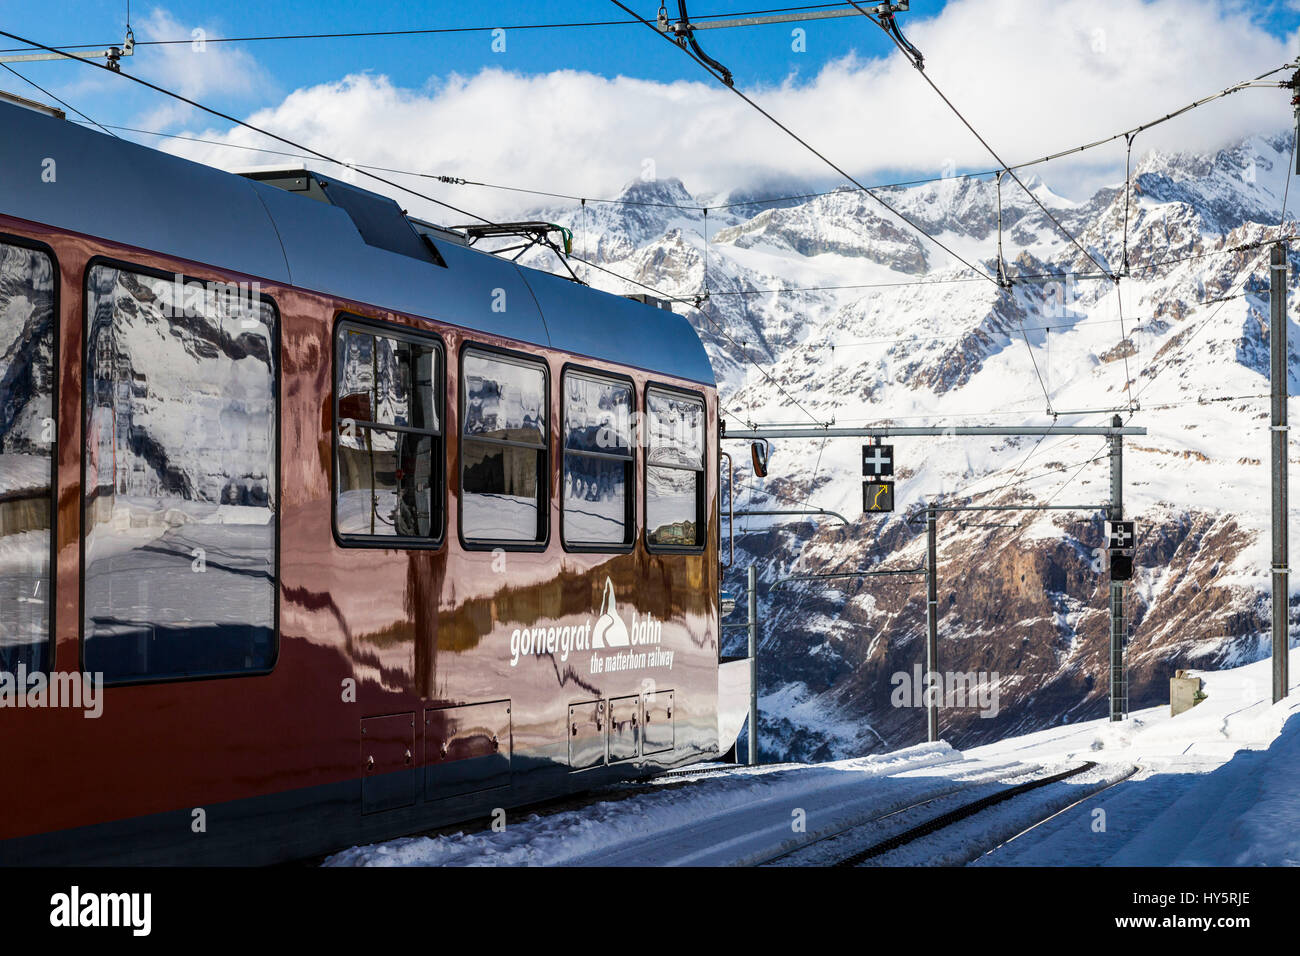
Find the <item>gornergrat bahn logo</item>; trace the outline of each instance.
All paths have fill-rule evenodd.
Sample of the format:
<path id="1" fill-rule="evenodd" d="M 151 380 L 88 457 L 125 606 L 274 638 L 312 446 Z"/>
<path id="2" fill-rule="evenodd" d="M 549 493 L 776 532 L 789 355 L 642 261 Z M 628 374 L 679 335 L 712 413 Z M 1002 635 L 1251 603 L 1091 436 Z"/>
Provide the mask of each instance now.
<path id="1" fill-rule="evenodd" d="M 618 609 L 612 580 L 607 577 L 599 614 L 580 624 L 558 624 L 514 629 L 510 636 L 511 667 L 516 667 L 522 658 L 549 656 L 565 663 L 573 653 L 590 652 L 589 672 L 594 674 L 656 668 L 671 669 L 675 651 L 662 648 L 663 623 L 652 614 L 640 614 L 634 609 L 628 620 Z"/>

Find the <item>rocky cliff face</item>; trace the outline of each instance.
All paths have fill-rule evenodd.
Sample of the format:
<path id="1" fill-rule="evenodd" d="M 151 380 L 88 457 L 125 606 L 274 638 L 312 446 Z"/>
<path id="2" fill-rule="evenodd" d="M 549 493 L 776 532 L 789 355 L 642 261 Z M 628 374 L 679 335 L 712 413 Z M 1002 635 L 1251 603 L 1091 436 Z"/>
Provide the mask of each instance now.
<path id="1" fill-rule="evenodd" d="M 1162 703 L 1175 668 L 1243 663 L 1268 653 L 1268 290 L 1266 242 L 1296 227 L 1279 228 L 1291 146 L 1290 136 L 1259 136 L 1210 155 L 1148 155 L 1137 161 L 1126 221 L 1123 183 L 1070 202 L 1035 180 L 1027 184 L 1088 252 L 1081 252 L 1014 183 L 1003 182 L 1004 257 L 1010 290 L 974 276 L 858 190 L 764 204 L 698 210 L 718 198 L 692 196 L 677 180 L 634 184 L 622 197 L 655 204 L 544 211 L 546 218 L 573 227 L 577 253 L 674 295 L 704 298 L 701 312 L 687 308 L 713 358 L 729 423 L 956 424 L 1108 424 L 1116 408 L 1148 433 L 1125 444 L 1125 511 L 1140 522 L 1139 549 L 1128 603 L 1130 707 Z M 776 442 L 769 479 L 756 480 L 741 468 L 735 492 L 738 509 L 826 507 L 851 520 L 737 519 L 737 566 L 727 584 L 739 591 L 748 562 L 760 568 L 762 744 L 765 758 L 821 759 L 907 745 L 925 737 L 924 710 L 912 679 L 924 658 L 925 594 L 920 576 L 845 577 L 777 583 L 787 576 L 919 567 L 924 561 L 924 527 L 906 519 L 921 504 L 1103 504 L 1109 495 L 1108 451 L 1101 439 L 1049 435 L 1040 439 L 895 439 L 899 509 L 892 517 L 862 516 L 858 444 L 852 440 Z M 975 679 L 966 705 L 943 710 L 943 734 L 959 746 L 1105 714 L 1108 689 L 1108 579 L 1095 551 L 1102 543 L 1101 514 L 1090 506 L 1080 511 L 945 514 L 939 525 L 940 668 L 960 692 L 966 675 Z M 893 206 L 996 274 L 996 189 L 991 181 L 953 179 L 880 193 Z M 635 291 L 593 270 L 591 282 L 617 292 Z M 1089 256 L 1123 277 L 1117 284 L 1102 276 Z M 1292 300 L 1300 256 L 1291 255 Z"/>

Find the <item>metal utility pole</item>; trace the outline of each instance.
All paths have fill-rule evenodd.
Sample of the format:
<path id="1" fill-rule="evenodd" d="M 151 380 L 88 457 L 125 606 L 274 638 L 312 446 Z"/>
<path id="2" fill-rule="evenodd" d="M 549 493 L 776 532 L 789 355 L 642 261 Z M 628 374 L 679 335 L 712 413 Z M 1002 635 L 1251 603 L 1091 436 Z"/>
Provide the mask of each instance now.
<path id="1" fill-rule="evenodd" d="M 927 696 L 927 738 L 929 742 L 937 742 L 939 738 L 938 688 L 942 684 L 938 681 L 937 608 L 937 515 L 932 508 L 926 513 L 927 536 L 927 627 L 925 687 L 922 692 Z"/>
<path id="2" fill-rule="evenodd" d="M 757 765 L 758 723 L 757 647 L 758 643 L 757 627 L 758 613 L 756 585 L 756 567 L 751 563 L 747 570 L 748 649 L 749 659 L 750 694 L 748 724 L 748 764 L 752 766 Z"/>
<path id="3" fill-rule="evenodd" d="M 1286 299 L 1288 265 L 1286 245 L 1280 242 L 1272 247 L 1270 255 L 1270 342 L 1272 490 L 1272 683 L 1274 704 L 1286 697 L 1288 690 L 1289 616 L 1288 471 L 1287 409 L 1289 386 Z"/>
<path id="4" fill-rule="evenodd" d="M 1126 604 L 1127 580 L 1114 580 L 1112 575 L 1109 598 L 1110 612 L 1110 640 L 1109 645 L 1110 665 L 1110 718 L 1112 722 L 1122 721 L 1127 713 L 1128 706 L 1125 658 L 1126 630 L 1125 610 Z M 1112 521 L 1123 521 L 1123 437 L 1121 432 L 1111 435 L 1110 442 L 1111 489 L 1108 518 Z M 1117 428 L 1121 423 L 1120 415 L 1115 415 L 1112 421 Z"/>

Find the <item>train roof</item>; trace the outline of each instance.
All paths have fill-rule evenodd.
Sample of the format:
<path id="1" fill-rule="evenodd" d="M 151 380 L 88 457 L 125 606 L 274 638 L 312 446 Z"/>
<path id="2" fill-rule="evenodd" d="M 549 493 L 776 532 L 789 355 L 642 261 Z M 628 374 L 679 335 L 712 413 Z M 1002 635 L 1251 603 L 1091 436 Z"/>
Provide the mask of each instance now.
<path id="1" fill-rule="evenodd" d="M 269 281 L 366 303 L 528 343 L 710 385 L 716 383 L 709 359 L 693 327 L 684 317 L 465 247 L 421 228 L 422 238 L 391 199 L 331 178 L 323 198 L 216 169 L 0 101 L 0 213 Z"/>

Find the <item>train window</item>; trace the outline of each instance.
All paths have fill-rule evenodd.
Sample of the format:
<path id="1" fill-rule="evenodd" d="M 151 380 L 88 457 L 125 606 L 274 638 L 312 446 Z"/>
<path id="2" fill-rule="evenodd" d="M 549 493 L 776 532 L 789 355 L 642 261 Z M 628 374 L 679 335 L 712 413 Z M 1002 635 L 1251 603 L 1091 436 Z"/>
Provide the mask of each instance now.
<path id="1" fill-rule="evenodd" d="M 54 406 L 55 266 L 50 256 L 37 250 L 0 242 L 0 673 L 44 672 L 50 669 L 51 509 L 55 435 Z"/>
<path id="2" fill-rule="evenodd" d="M 631 545 L 633 534 L 632 503 L 633 446 L 631 433 L 632 411 L 632 385 L 570 370 L 564 376 L 563 540 L 566 545 L 595 548 Z"/>
<path id="3" fill-rule="evenodd" d="M 245 286 L 152 276 L 96 263 L 87 272 L 83 484 L 84 571 L 83 667 L 112 681 L 136 681 L 266 672 L 275 662 L 278 485 L 278 379 L 277 314 L 270 303 Z"/>
<path id="4" fill-rule="evenodd" d="M 646 512 L 647 543 L 652 547 L 669 548 L 681 547 L 694 548 L 703 545 L 704 455 L 704 404 L 700 398 L 683 393 L 651 387 L 647 389 Z"/>
<path id="5" fill-rule="evenodd" d="M 441 348 L 436 339 L 346 322 L 340 323 L 336 337 L 336 482 L 335 519 L 341 539 L 375 538 L 387 544 L 437 542 L 441 537 L 443 526 L 442 491 Z"/>
<path id="6" fill-rule="evenodd" d="M 544 366 L 502 354 L 470 349 L 462 358 L 461 529 L 466 542 L 514 544 L 543 542 L 546 537 L 547 467 L 547 380 Z"/>

